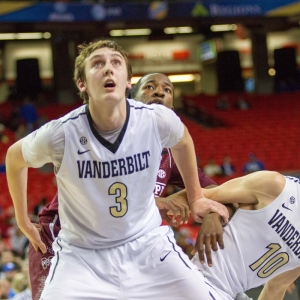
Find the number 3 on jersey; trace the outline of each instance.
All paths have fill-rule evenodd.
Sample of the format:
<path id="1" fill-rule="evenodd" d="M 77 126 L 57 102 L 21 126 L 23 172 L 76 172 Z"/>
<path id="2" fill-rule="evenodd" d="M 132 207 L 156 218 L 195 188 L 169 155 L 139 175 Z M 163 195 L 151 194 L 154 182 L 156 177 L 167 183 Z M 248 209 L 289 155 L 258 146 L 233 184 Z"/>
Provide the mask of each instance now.
<path id="1" fill-rule="evenodd" d="M 112 216 L 117 218 L 122 217 L 125 215 L 128 209 L 128 205 L 126 197 L 127 197 L 127 187 L 122 183 L 116 182 L 109 187 L 108 194 L 111 195 L 115 196 L 115 201 L 117 205 L 115 206 L 111 206 L 110 209 L 110 213 Z"/>
<path id="2" fill-rule="evenodd" d="M 255 262 L 248 267 L 250 267 L 252 271 L 254 271 L 260 267 L 260 268 L 257 273 L 258 277 L 262 278 L 266 278 L 272 274 L 279 268 L 289 262 L 289 255 L 285 252 L 280 252 L 275 255 L 276 256 L 271 257 L 274 253 L 281 249 L 281 246 L 278 244 L 271 244 L 266 247 L 266 248 L 271 249 L 268 251 Z"/>

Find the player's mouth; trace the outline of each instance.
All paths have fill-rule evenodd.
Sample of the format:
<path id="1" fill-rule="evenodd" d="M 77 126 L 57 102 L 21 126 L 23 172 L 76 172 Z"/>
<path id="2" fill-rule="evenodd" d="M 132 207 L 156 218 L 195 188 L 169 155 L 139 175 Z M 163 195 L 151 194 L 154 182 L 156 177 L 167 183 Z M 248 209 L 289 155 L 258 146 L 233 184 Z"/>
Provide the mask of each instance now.
<path id="1" fill-rule="evenodd" d="M 163 105 L 163 101 L 160 99 L 154 99 L 150 100 L 146 103 L 149 104 L 159 104 Z"/>
<path id="2" fill-rule="evenodd" d="M 105 81 L 104 86 L 105 88 L 110 89 L 115 87 L 116 85 L 113 80 L 109 79 Z"/>

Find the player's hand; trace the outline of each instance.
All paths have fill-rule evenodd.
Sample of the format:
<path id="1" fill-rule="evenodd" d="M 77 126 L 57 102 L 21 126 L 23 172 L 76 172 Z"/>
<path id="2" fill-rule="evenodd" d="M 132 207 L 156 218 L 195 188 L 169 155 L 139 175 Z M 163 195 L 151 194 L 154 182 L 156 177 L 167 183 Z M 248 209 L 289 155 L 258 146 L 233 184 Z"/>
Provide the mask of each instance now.
<path id="1" fill-rule="evenodd" d="M 176 227 L 180 224 L 187 223 L 189 219 L 190 210 L 187 202 L 184 197 L 175 194 L 165 198 L 160 197 L 156 198 L 156 204 L 160 210 L 162 218 L 166 221 L 172 226 Z M 167 212 L 164 211 L 167 210 Z M 172 221 L 167 221 L 170 220 Z"/>
<path id="2" fill-rule="evenodd" d="M 223 228 L 221 223 L 220 216 L 216 213 L 209 213 L 204 218 L 197 237 L 195 248 L 193 249 L 191 254 L 194 255 L 198 250 L 199 259 L 201 263 L 205 263 L 205 255 L 206 257 L 207 263 L 210 267 L 213 265 L 212 260 L 211 249 L 216 252 L 218 249 L 218 244 L 221 250 L 224 248 L 223 235 Z"/>
<path id="3" fill-rule="evenodd" d="M 194 201 L 190 203 L 191 212 L 193 217 L 196 222 L 201 223 L 202 223 L 203 219 L 208 213 L 215 212 L 219 214 L 222 218 L 225 225 L 227 223 L 229 218 L 229 214 L 227 208 L 222 204 L 207 198 L 203 197 L 204 198 L 199 198 Z"/>
<path id="4" fill-rule="evenodd" d="M 42 242 L 39 231 L 35 225 L 29 221 L 21 225 L 19 225 L 19 226 L 21 230 L 25 235 L 31 243 L 35 250 L 38 251 L 40 250 L 42 253 L 46 253 L 46 245 Z"/>

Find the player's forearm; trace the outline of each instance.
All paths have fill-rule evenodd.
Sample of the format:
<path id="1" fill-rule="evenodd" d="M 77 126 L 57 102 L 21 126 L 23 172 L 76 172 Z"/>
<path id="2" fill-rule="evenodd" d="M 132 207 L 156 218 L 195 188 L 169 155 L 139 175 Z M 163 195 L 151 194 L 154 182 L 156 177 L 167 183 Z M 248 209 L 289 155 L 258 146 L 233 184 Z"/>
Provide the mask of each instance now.
<path id="1" fill-rule="evenodd" d="M 194 149 L 194 145 L 191 137 L 186 128 L 185 129 L 184 136 L 180 142 L 176 146 L 171 149 L 174 159 L 182 177 L 185 185 L 186 192 L 188 197 L 188 201 L 191 202 L 195 201 L 196 199 L 204 197 L 204 195 L 200 186 L 198 175 L 198 171 L 196 161 L 196 157 Z"/>
<path id="2" fill-rule="evenodd" d="M 17 223 L 21 227 L 26 224 L 26 221 L 28 221 L 27 212 L 27 187 L 28 167 L 23 158 L 22 153 L 22 142 L 17 142 L 8 149 L 6 156 L 6 168 L 7 180 L 10 194 L 13 201 Z"/>
<path id="3" fill-rule="evenodd" d="M 258 300 L 271 300 L 269 299 L 276 300 L 282 300 L 284 297 L 286 290 L 286 288 L 277 289 L 272 287 L 268 286 L 268 282 L 264 287 L 260 294 L 258 298 Z"/>

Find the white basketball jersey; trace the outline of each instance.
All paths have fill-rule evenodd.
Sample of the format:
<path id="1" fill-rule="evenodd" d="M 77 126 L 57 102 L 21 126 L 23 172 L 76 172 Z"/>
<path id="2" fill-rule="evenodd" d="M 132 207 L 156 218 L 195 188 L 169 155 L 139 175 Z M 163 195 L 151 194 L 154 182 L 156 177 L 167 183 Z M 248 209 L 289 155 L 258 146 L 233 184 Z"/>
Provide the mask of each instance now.
<path id="1" fill-rule="evenodd" d="M 62 117 L 63 128 L 65 133 L 65 149 L 61 166 L 57 176 L 59 195 L 59 212 L 62 229 L 59 234 L 60 238 L 69 243 L 79 247 L 100 249 L 117 246 L 137 238 L 157 227 L 161 224 L 161 218 L 155 203 L 153 191 L 160 162 L 162 147 L 153 107 L 128 99 L 127 104 L 127 119 L 116 141 L 112 144 L 100 136 L 93 126 L 91 117 L 86 105 L 79 108 Z"/>
<path id="2" fill-rule="evenodd" d="M 224 240 L 225 250 L 212 251 L 213 267 L 209 267 L 205 264 L 203 265 L 199 263 L 198 254 L 192 259 L 213 285 L 224 292 L 224 299 L 233 299 L 237 293 L 262 285 L 272 278 L 281 273 L 295 268 L 300 266 L 300 219 L 299 215 L 300 211 L 300 179 L 292 177 L 286 177 L 286 183 L 284 188 L 280 195 L 269 205 L 263 209 L 250 211 L 248 210 L 238 209 L 228 224 L 224 228 Z"/>

